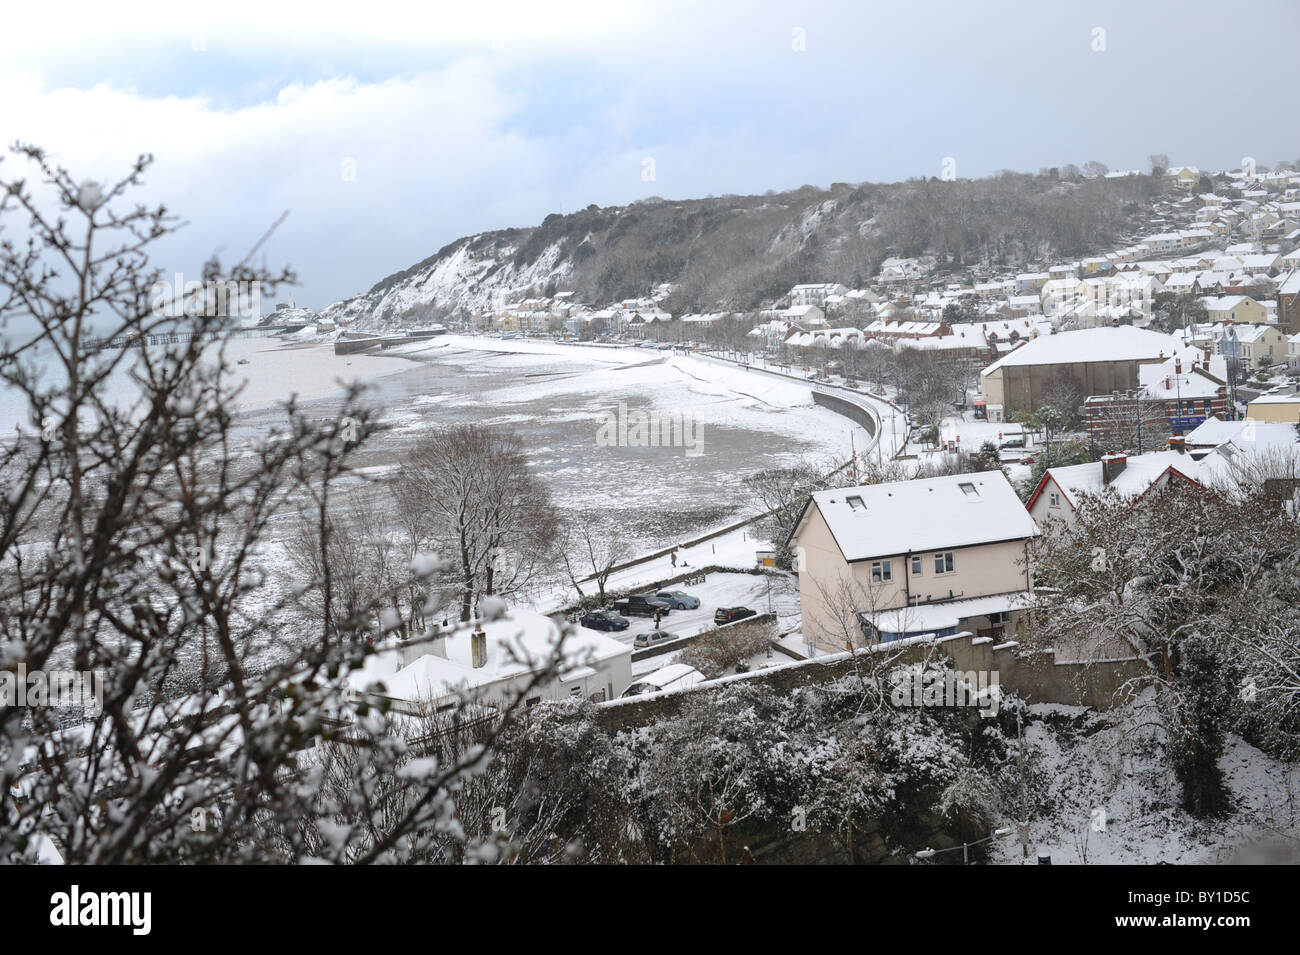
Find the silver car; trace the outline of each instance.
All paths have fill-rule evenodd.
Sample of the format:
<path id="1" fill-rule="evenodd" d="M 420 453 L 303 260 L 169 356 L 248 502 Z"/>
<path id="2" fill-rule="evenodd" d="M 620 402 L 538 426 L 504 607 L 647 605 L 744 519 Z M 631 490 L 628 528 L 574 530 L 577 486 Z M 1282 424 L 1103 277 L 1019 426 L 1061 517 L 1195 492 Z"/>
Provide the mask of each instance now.
<path id="1" fill-rule="evenodd" d="M 701 604 L 698 598 L 679 590 L 662 590 L 654 594 L 656 598 L 667 602 L 670 608 L 676 610 L 691 610 L 698 609 Z"/>

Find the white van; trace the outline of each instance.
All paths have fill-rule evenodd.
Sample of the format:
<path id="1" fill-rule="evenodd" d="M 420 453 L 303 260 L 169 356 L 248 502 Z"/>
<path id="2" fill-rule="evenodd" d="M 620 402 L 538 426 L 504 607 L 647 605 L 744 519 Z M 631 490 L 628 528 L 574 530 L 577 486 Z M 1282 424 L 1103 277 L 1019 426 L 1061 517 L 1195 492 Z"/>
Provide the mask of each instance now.
<path id="1" fill-rule="evenodd" d="M 683 689 L 697 684 L 703 681 L 704 677 L 698 670 L 685 664 L 678 663 L 669 665 L 640 677 L 627 687 L 621 696 L 625 698 L 665 690 Z"/>

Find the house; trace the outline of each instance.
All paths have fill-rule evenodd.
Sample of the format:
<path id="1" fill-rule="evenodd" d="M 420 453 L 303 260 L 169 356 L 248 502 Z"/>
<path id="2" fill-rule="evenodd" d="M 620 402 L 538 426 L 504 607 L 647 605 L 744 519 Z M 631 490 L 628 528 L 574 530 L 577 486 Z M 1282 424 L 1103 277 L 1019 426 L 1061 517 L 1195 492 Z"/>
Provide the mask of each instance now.
<path id="1" fill-rule="evenodd" d="M 653 308 L 640 308 L 633 312 L 627 317 L 626 326 L 626 333 L 633 337 L 644 338 L 655 328 L 664 326 L 671 322 L 672 315 L 664 310 Z"/>
<path id="2" fill-rule="evenodd" d="M 1202 298 L 1201 302 L 1206 309 L 1208 320 L 1215 323 L 1236 322 L 1251 324 L 1264 324 L 1267 319 L 1267 312 L 1263 305 L 1246 295 L 1228 295 Z"/>
<path id="3" fill-rule="evenodd" d="M 1051 278 L 1048 272 L 1040 273 L 1026 273 L 1018 275 L 1015 280 L 1015 290 L 1017 295 L 1023 296 L 1040 292 L 1042 288 Z"/>
<path id="4" fill-rule="evenodd" d="M 816 305 L 809 304 L 793 305 L 780 313 L 787 321 L 795 323 L 807 329 L 824 327 L 828 324 L 823 310 Z"/>
<path id="5" fill-rule="evenodd" d="M 1067 526 L 1072 523 L 1082 496 L 1086 494 L 1114 493 L 1129 498 L 1141 498 L 1154 489 L 1179 481 L 1199 486 L 1197 462 L 1183 451 L 1169 450 L 1136 455 L 1117 453 L 1104 455 L 1100 461 L 1078 465 L 1048 468 L 1025 506 L 1039 527 L 1048 533 L 1056 521 Z"/>
<path id="6" fill-rule="evenodd" d="M 1210 417 L 1184 436 L 1184 445 L 1188 453 L 1198 460 L 1238 435 L 1246 425 L 1243 421 L 1231 421 L 1221 417 Z"/>
<path id="7" fill-rule="evenodd" d="M 1262 422 L 1295 424 L 1300 421 L 1300 394 L 1291 392 L 1287 393 L 1273 393 L 1262 395 L 1249 403 L 1247 414 L 1248 419 Z"/>
<path id="8" fill-rule="evenodd" d="M 1249 368 L 1261 367 L 1285 361 L 1287 357 L 1287 340 L 1276 325 L 1262 324 L 1243 325 L 1228 323 L 1223 326 L 1218 345 L 1219 352 L 1226 357 L 1239 359 Z"/>
<path id="9" fill-rule="evenodd" d="M 444 632 L 430 641 L 394 641 L 366 658 L 364 666 L 347 677 L 352 697 L 390 701 L 396 711 L 410 714 L 451 704 L 465 695 L 481 706 L 498 707 L 523 690 L 561 645 L 563 664 L 558 675 L 533 688 L 526 703 L 573 698 L 601 701 L 619 696 L 631 681 L 631 645 L 592 630 L 577 628 L 562 638 L 558 622 L 535 612 L 518 608 L 497 619 Z"/>
<path id="10" fill-rule="evenodd" d="M 795 548 L 804 636 L 829 650 L 929 634 L 944 636 L 964 630 L 995 637 L 1016 626 L 1032 589 L 1028 547 L 1039 531 L 1000 470 L 820 491 L 809 497 L 786 543 Z"/>
<path id="11" fill-rule="evenodd" d="M 802 284 L 794 286 L 789 293 L 790 303 L 795 306 L 802 305 L 813 305 L 821 307 L 825 306 L 829 297 L 843 297 L 849 290 L 846 286 L 836 283 L 818 283 L 816 284 Z"/>
<path id="12" fill-rule="evenodd" d="M 1044 315 L 1049 316 L 1056 316 L 1069 304 L 1078 299 L 1081 294 L 1082 284 L 1080 280 L 1073 276 L 1062 278 L 1054 278 L 1045 283 L 1040 291 L 1041 308 Z"/>
<path id="13" fill-rule="evenodd" d="M 1135 443 L 1150 448 L 1170 435 L 1182 435 L 1194 430 L 1208 418 L 1227 415 L 1229 404 L 1227 389 L 1227 358 L 1206 354 L 1198 359 L 1178 355 L 1159 363 L 1142 365 L 1138 368 L 1139 384 L 1135 393 L 1088 396 L 1084 402 L 1085 427 L 1092 445 L 1106 451 L 1127 450 L 1126 444 Z"/>
<path id="14" fill-rule="evenodd" d="M 1161 233 L 1150 236 L 1143 240 L 1142 244 L 1147 251 L 1153 253 L 1163 253 L 1176 251 L 1183 246 L 1182 238 L 1176 233 Z"/>
<path id="15" fill-rule="evenodd" d="M 1300 333 L 1300 268 L 1288 274 L 1281 282 L 1276 293 L 1276 319 L 1279 326 L 1292 335 Z"/>

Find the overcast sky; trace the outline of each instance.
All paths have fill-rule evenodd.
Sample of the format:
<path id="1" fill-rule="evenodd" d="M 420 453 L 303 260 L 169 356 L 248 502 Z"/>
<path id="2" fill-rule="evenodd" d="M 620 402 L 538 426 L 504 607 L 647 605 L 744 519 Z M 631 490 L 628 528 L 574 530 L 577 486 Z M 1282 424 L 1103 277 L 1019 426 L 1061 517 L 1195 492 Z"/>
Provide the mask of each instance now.
<path id="1" fill-rule="evenodd" d="M 677 198 L 935 175 L 950 156 L 960 177 L 1100 160 L 1113 168 L 1146 168 L 1149 153 L 1166 153 L 1174 163 L 1233 169 L 1248 155 L 1264 165 L 1300 157 L 1296 107 L 1300 5 L 1287 0 L 1238 6 L 1197 2 L 1064 4 L 1056 11 L 1047 2 L 736 3 L 680 4 L 669 1 L 389 3 L 385 0 L 288 4 L 228 0 L 189 15 L 174 4 L 34 4 L 7 10 L 0 38 L 0 135 L 45 145 L 80 178 L 116 174 L 140 151 L 157 156 L 149 189 L 191 223 L 165 250 L 165 266 L 193 274 L 213 251 L 236 261 L 285 209 L 291 214 L 265 248 L 269 265 L 291 264 L 299 273 L 298 303 L 319 307 L 363 290 L 464 234 L 536 223 L 551 212 L 627 202 L 650 195 Z"/>

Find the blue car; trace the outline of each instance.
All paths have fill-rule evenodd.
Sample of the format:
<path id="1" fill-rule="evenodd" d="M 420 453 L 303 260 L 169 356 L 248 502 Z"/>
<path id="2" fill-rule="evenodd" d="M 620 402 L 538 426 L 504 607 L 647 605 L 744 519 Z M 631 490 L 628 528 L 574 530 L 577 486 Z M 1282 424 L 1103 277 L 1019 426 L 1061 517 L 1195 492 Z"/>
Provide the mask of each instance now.
<path id="1" fill-rule="evenodd" d="M 663 590 L 655 593 L 656 598 L 667 602 L 670 608 L 676 610 L 691 610 L 698 609 L 701 604 L 698 598 L 679 590 Z"/>
<path id="2" fill-rule="evenodd" d="M 630 622 L 625 618 L 610 610 L 598 610 L 583 615 L 578 622 L 583 626 L 590 629 L 602 631 L 621 631 L 629 628 Z"/>

